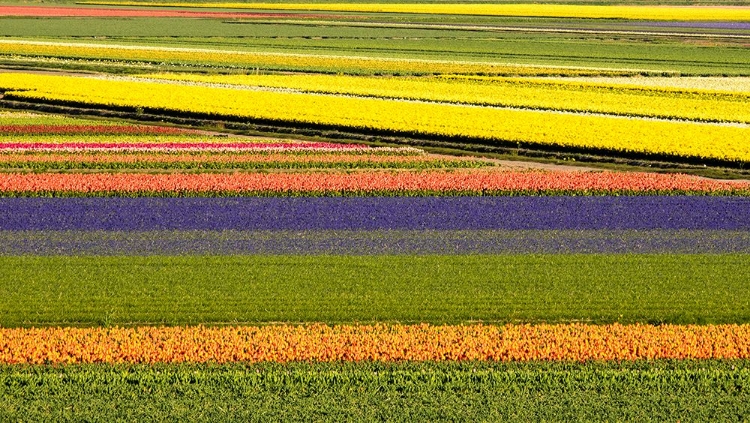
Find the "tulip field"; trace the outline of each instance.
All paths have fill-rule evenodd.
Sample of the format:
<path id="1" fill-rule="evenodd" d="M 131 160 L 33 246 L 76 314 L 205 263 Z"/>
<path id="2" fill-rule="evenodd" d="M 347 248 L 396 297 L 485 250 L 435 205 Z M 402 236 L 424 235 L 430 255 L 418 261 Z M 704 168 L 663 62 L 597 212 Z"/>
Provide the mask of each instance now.
<path id="1" fill-rule="evenodd" d="M 744 2 L 728 0 L 694 8 L 690 1 L 584 2 L 577 1 L 426 3 L 237 3 L 56 0 L 0 5 L 0 421 L 747 421 L 750 415 L 750 11 Z"/>

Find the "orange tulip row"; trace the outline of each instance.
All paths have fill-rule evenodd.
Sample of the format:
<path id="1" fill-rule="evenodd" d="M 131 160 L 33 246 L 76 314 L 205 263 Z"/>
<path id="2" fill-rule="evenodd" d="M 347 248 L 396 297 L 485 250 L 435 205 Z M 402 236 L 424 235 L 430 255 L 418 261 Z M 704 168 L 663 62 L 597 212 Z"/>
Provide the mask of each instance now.
<path id="1" fill-rule="evenodd" d="M 304 173 L 167 174 L 120 174 L 106 173 L 90 174 L 0 173 L 0 192 L 6 195 L 15 193 L 106 194 L 127 195 L 148 192 L 168 194 L 172 193 L 237 194 L 261 192 L 326 194 L 391 192 L 420 193 L 456 192 L 470 194 L 554 192 L 627 192 L 646 193 L 661 192 L 734 193 L 746 194 L 750 189 L 750 183 L 715 181 L 687 175 L 638 173 L 506 171 L 478 169 L 452 171 L 438 170 L 413 172 L 409 171 L 379 171 Z"/>
<path id="2" fill-rule="evenodd" d="M 349 325 L 333 326 L 315 324 L 306 326 L 278 325 L 254 327 L 203 327 L 72 328 L 0 329 L 0 364 L 111 363 L 247 362 L 336 361 L 449 361 L 470 360 L 515 361 L 556 360 L 567 361 L 669 359 L 750 359 L 750 325 L 619 325 L 556 324 L 491 326 L 487 325 Z"/>

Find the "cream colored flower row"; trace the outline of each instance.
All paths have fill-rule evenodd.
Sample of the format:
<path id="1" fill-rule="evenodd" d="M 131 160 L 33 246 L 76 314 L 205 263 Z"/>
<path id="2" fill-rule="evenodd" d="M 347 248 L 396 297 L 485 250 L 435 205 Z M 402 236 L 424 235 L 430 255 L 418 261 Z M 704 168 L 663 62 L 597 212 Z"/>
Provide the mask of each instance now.
<path id="1" fill-rule="evenodd" d="M 497 78 L 488 80 L 429 78 L 402 78 L 360 77 L 340 75 L 209 75 L 187 74 L 155 74 L 144 76 L 148 78 L 200 82 L 214 84 L 292 89 L 311 92 L 421 100 L 543 109 L 696 120 L 723 121 L 750 123 L 750 94 L 698 92 L 689 92 L 671 89 L 626 88 L 556 80 L 526 80 L 518 78 Z"/>
<path id="2" fill-rule="evenodd" d="M 625 77 L 564 77 L 566 82 L 629 88 L 643 88 L 651 90 L 672 90 L 743 94 L 750 97 L 750 77 L 655 77 L 627 76 Z M 538 81 L 549 81 L 558 82 L 562 78 L 554 77 L 542 77 L 538 78 L 527 78 L 527 80 Z"/>
<path id="3" fill-rule="evenodd" d="M 101 105 L 181 111 L 310 124 L 319 124 L 339 127 L 445 136 L 456 136 L 548 145 L 719 159 L 750 162 L 750 127 L 577 114 L 471 106 L 299 93 L 270 92 L 144 82 L 109 80 L 82 77 L 11 73 L 2 73 L 0 77 L 0 88 L 16 90 L 5 94 L 17 98 L 65 101 Z"/>

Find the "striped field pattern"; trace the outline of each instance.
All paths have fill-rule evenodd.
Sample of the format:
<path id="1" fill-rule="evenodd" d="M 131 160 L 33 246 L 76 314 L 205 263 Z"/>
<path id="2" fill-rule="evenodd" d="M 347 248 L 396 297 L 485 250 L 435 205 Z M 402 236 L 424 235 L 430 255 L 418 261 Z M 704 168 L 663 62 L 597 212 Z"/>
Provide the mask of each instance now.
<path id="1" fill-rule="evenodd" d="M 750 416 L 750 98 L 750 9 L 739 0 L 725 0 L 697 7 L 687 0 L 627 5 L 574 4 L 483 4 L 331 3 L 69 2 L 64 5 L 0 5 L 0 334 L 0 421 L 746 421 Z"/>

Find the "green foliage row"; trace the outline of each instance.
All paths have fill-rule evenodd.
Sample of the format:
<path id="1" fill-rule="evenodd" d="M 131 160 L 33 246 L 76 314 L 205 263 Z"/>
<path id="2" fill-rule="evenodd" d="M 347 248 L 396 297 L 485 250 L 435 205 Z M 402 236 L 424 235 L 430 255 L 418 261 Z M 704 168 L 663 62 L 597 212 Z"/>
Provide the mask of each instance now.
<path id="1" fill-rule="evenodd" d="M 750 415 L 750 365 L 747 361 L 626 362 L 622 363 L 392 363 L 307 363 L 242 365 L 107 365 L 0 367 L 0 420 L 7 421 L 254 421 L 650 421 L 743 421 Z"/>
<path id="2" fill-rule="evenodd" d="M 196 324 L 261 324 L 265 322 L 322 322 L 326 323 L 379 322 L 426 323 L 497 322 L 549 322 L 750 323 L 750 292 L 747 288 L 748 254 L 577 254 L 563 255 L 301 256 L 297 255 L 255 256 L 177 256 L 89 257 L 40 256 L 0 257 L 0 326 Z"/>

